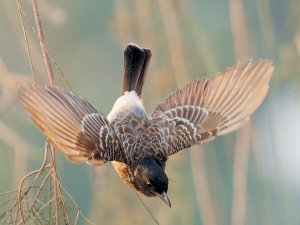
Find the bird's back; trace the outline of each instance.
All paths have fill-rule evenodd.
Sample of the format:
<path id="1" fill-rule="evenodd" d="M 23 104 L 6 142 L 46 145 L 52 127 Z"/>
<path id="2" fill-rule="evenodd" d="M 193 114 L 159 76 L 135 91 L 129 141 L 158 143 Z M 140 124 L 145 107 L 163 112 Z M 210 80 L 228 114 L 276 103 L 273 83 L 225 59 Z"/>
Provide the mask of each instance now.
<path id="1" fill-rule="evenodd" d="M 132 182 L 131 178 L 133 177 L 132 170 L 138 161 L 144 154 L 140 145 L 143 139 L 143 135 L 149 126 L 149 121 L 140 97 L 142 91 L 147 70 L 151 56 L 151 51 L 148 49 L 143 49 L 133 44 L 129 44 L 124 52 L 124 72 L 122 86 L 122 95 L 116 101 L 111 111 L 108 115 L 107 118 L 110 122 L 122 144 L 123 151 L 126 158 L 126 163 L 124 163 L 113 161 L 113 164 L 117 172 L 121 178 L 127 185 L 131 186 Z"/>

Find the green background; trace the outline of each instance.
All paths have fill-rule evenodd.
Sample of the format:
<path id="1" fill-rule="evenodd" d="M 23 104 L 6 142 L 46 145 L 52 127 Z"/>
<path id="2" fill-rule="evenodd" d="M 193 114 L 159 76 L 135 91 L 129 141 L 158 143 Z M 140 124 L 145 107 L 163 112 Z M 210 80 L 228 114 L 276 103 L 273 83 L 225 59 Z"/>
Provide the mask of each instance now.
<path id="1" fill-rule="evenodd" d="M 152 50 L 152 59 L 143 93 L 144 103 L 148 113 L 172 91 L 194 79 L 212 75 L 232 65 L 238 60 L 267 58 L 274 61 L 275 69 L 268 96 L 252 118 L 252 128 L 248 134 L 246 129 L 219 138 L 199 149 L 182 151 L 169 159 L 166 170 L 171 180 L 169 190 L 172 208 L 167 208 L 159 199 L 142 197 L 160 224 L 221 224 L 252 225 L 261 224 L 280 225 L 284 224 L 295 225 L 300 223 L 300 146 L 299 138 L 300 116 L 299 91 L 300 77 L 300 0 L 261 0 L 201 1 L 191 0 L 187 1 L 165 0 L 146 1 L 128 0 L 102 1 L 88 0 L 84 1 L 70 0 L 66 1 L 39 1 L 39 7 L 48 49 L 76 93 L 86 98 L 105 114 L 109 112 L 115 99 L 119 96 L 123 69 L 123 51 L 127 43 L 133 42 Z M 16 1 L 0 0 L 0 57 L 13 79 L 18 76 L 19 81 L 1 78 L 0 101 L 0 192 L 17 189 L 21 178 L 27 173 L 40 167 L 43 158 L 45 138 L 35 127 L 17 101 L 16 91 L 21 82 L 31 82 L 30 70 Z M 71 164 L 58 152 L 57 157 L 57 168 L 62 183 L 78 204 L 84 215 L 97 224 L 155 224 L 133 191 L 127 188 L 118 177 L 110 163 L 96 169 L 84 164 L 80 165 Z M 37 38 L 25 20 L 25 27 L 27 32 L 38 83 L 48 83 Z M 21 1 L 22 6 L 29 20 L 34 24 L 30 1 Z M 67 88 L 60 76 L 59 72 L 55 70 L 60 86 Z M 241 43 L 241 48 L 236 47 Z"/>

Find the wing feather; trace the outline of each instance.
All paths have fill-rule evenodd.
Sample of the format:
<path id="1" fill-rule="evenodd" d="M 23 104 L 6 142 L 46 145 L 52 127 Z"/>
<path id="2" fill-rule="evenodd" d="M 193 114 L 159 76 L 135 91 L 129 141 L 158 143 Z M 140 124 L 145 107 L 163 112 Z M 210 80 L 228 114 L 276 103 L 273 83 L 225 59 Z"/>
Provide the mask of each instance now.
<path id="1" fill-rule="evenodd" d="M 178 89 L 173 93 L 163 102 L 158 105 L 152 113 L 152 117 L 160 118 L 168 120 L 169 132 L 167 136 L 170 145 L 167 154 L 171 155 L 184 148 L 197 144 L 207 143 L 217 136 L 231 132 L 237 129 L 248 120 L 251 115 L 258 107 L 262 102 L 266 95 L 269 87 L 269 83 L 274 69 L 272 65 L 272 61 L 266 60 L 261 60 L 254 62 L 251 60 L 245 63 L 237 63 L 222 73 L 218 73 L 210 79 L 206 78 L 194 81 L 183 88 Z"/>
<path id="2" fill-rule="evenodd" d="M 35 86 L 25 86 L 21 88 L 19 97 L 23 105 L 29 113 L 32 119 L 41 130 L 47 136 L 57 149 L 64 153 L 70 161 L 77 163 L 87 161 L 94 165 L 99 165 L 112 160 L 120 161 L 124 160 L 122 148 L 118 139 L 108 121 L 100 112 L 84 99 L 63 90 L 55 86 L 47 86 L 43 87 Z"/>

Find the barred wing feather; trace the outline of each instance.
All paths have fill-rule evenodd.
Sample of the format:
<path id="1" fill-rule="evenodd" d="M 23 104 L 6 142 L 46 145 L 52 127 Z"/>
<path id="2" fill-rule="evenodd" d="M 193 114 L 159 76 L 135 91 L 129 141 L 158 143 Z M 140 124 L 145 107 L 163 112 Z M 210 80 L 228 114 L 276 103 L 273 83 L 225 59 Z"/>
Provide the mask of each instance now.
<path id="1" fill-rule="evenodd" d="M 23 86 L 20 91 L 19 97 L 22 103 L 29 113 L 31 117 L 36 124 L 50 140 L 56 148 L 65 154 L 69 160 L 75 163 L 83 162 L 87 162 L 94 165 L 99 165 L 112 160 L 123 161 L 123 156 L 122 149 L 119 141 L 116 135 L 105 116 L 99 112 L 88 102 L 84 99 L 74 95 L 70 92 L 65 91 L 55 86 L 47 86 L 43 87 L 35 86 Z"/>
<path id="2" fill-rule="evenodd" d="M 271 61 L 265 60 L 261 60 L 254 62 L 251 60 L 243 64 L 237 63 L 223 73 L 219 73 L 212 77 L 194 81 L 183 88 L 178 89 L 157 106 L 152 114 L 152 117 L 158 117 L 168 120 L 168 127 L 169 132 L 167 137 L 169 145 L 168 155 L 174 154 L 178 151 L 196 144 L 201 144 L 211 141 L 214 137 L 228 133 L 237 129 L 248 120 L 251 115 L 258 107 L 262 102 L 265 97 L 269 87 L 269 82 L 274 69 Z"/>

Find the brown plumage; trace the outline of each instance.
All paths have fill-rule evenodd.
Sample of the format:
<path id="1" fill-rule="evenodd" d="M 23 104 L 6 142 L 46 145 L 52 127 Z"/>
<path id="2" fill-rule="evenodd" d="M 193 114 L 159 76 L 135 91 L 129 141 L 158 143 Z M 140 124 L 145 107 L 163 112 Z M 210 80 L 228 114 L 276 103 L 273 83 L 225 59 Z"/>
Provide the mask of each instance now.
<path id="1" fill-rule="evenodd" d="M 206 143 L 218 136 L 235 130 L 248 120 L 251 115 L 262 102 L 268 90 L 270 80 L 273 70 L 272 61 L 262 60 L 254 62 L 250 60 L 245 64 L 237 63 L 225 71 L 209 78 L 194 81 L 183 88 L 178 89 L 157 106 L 151 116 L 147 116 L 140 98 L 151 55 L 150 49 L 141 49 L 137 45 L 129 44 L 124 53 L 124 75 L 122 89 L 122 96 L 117 99 L 110 114 L 106 117 L 84 99 L 54 86 L 25 86 L 20 89 L 20 100 L 29 113 L 35 123 L 50 140 L 58 150 L 65 154 L 70 161 L 75 163 L 86 162 L 91 165 L 100 165 L 108 161 L 112 162 L 121 179 L 129 186 L 147 196 L 158 196 L 170 206 L 170 202 L 167 195 L 168 185 L 168 179 L 164 171 L 166 162 L 169 156 L 193 145 Z"/>

